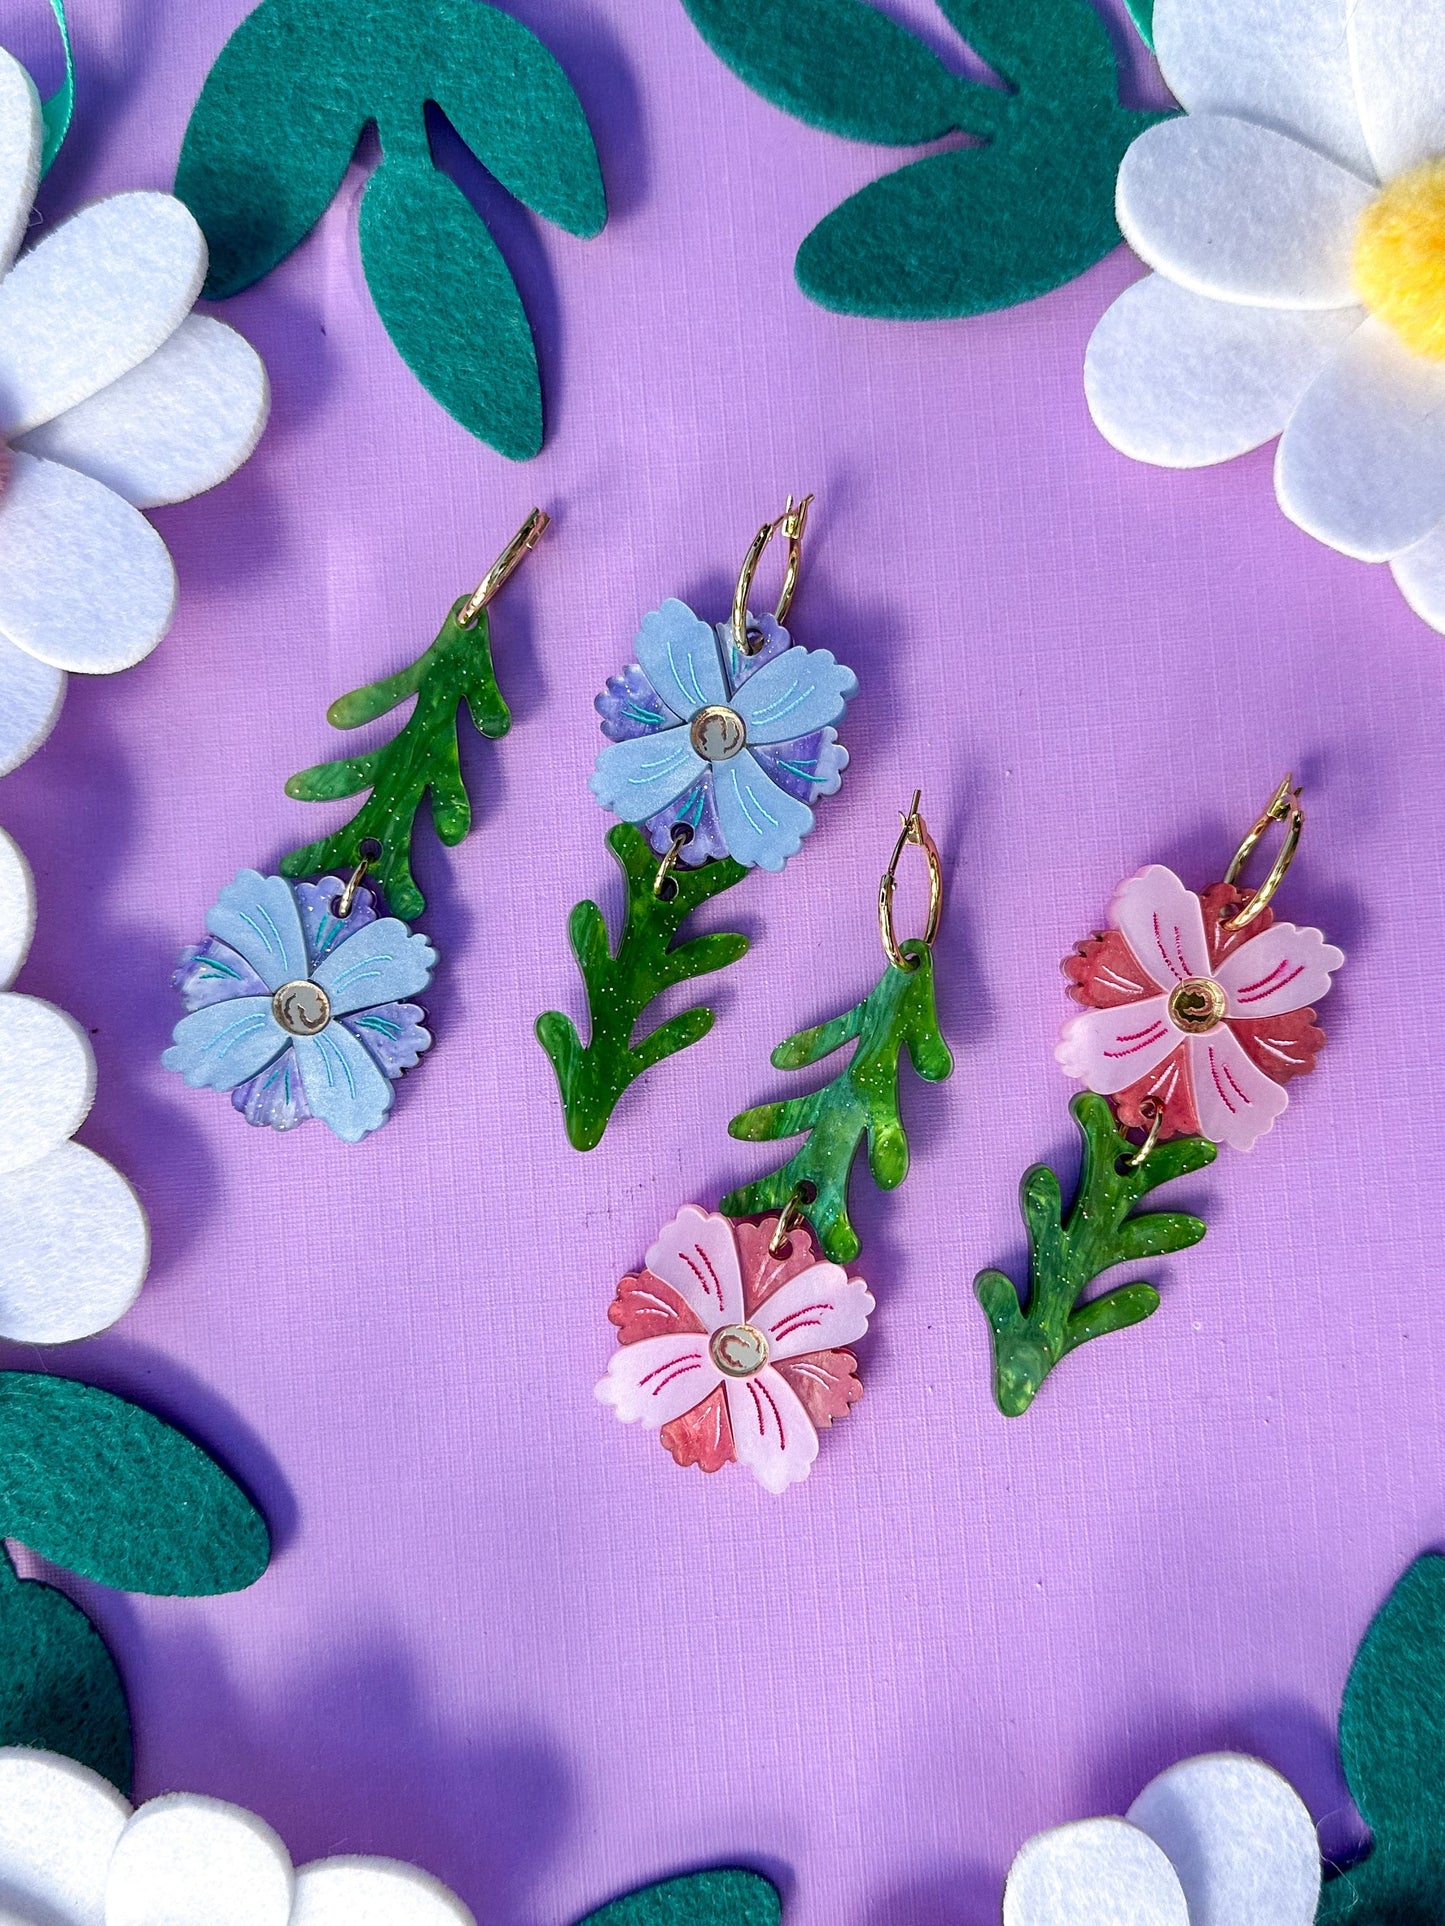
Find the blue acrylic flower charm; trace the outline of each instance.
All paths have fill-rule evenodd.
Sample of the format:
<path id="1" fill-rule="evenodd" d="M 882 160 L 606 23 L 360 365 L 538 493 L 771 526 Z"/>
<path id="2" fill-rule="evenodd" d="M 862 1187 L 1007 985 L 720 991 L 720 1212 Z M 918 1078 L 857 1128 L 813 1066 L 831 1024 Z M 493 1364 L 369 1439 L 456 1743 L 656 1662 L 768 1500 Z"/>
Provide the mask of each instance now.
<path id="1" fill-rule="evenodd" d="M 431 1041 L 419 1008 L 401 1000 L 427 987 L 437 957 L 427 940 L 397 918 L 378 918 L 372 892 L 358 887 L 345 920 L 334 914 L 344 883 L 330 875 L 311 885 L 244 870 L 225 888 L 207 918 L 208 940 L 185 951 L 173 980 L 188 1006 L 161 1061 L 193 1086 L 231 1091 L 233 1105 L 254 1125 L 284 1130 L 317 1116 L 350 1143 L 385 1123 L 393 1102 L 392 1082 L 416 1063 Z"/>
<path id="2" fill-rule="evenodd" d="M 653 848 L 664 854 L 679 823 L 692 832 L 681 859 L 691 866 L 721 855 L 774 871 L 782 869 L 813 825 L 812 802 L 837 790 L 848 758 L 833 729 L 857 687 L 856 676 L 826 650 L 804 650 L 769 616 L 748 625 L 765 639 L 753 656 L 738 650 L 728 623 L 712 628 L 679 600 L 671 599 L 643 619 L 636 642 L 637 661 L 609 682 L 596 703 L 609 743 L 600 753 L 590 785 L 601 803 L 629 822 L 645 823 Z"/>

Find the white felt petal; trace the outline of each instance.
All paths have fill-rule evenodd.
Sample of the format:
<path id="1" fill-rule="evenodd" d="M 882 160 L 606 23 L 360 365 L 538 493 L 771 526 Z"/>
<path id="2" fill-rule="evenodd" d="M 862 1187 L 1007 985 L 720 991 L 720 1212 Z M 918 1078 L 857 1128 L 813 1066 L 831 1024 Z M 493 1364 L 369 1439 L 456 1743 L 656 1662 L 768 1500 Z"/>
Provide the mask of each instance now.
<path id="1" fill-rule="evenodd" d="M 0 991 L 9 984 L 22 966 L 33 936 L 36 919 L 36 905 L 33 878 L 27 861 L 19 847 L 8 834 L 0 829 Z"/>
<path id="2" fill-rule="evenodd" d="M 1276 459 L 1275 480 L 1280 507 L 1304 530 L 1342 552 L 1371 562 L 1390 559 L 1424 539 L 1445 517 L 1445 365 L 1412 354 L 1387 325 L 1373 317 L 1364 323 L 1313 383 L 1285 428 Z"/>
<path id="3" fill-rule="evenodd" d="M 7 486 L 0 496 L 0 635 L 55 668 L 105 674 L 131 666 L 149 654 L 169 626 L 176 597 L 175 573 L 164 541 L 139 511 L 101 484 L 62 465 L 14 451 Z"/>
<path id="4" fill-rule="evenodd" d="M 58 721 L 68 680 L 63 672 L 41 661 L 0 634 L 0 777 L 21 765 L 42 745 Z"/>
<path id="5" fill-rule="evenodd" d="M 290 1926 L 475 1926 L 474 1916 L 450 1890 L 426 1873 L 395 1861 L 358 1857 L 339 1857 L 307 1865 L 298 1872 Z"/>
<path id="6" fill-rule="evenodd" d="M 1438 631 L 1445 632 L 1445 522 L 1422 541 L 1392 560 L 1391 567 L 1397 584 L 1413 611 Z"/>
<path id="7" fill-rule="evenodd" d="M 1320 1891 L 1321 1869 L 1317 1835 L 1307 1810 L 1283 1777 L 1261 1762 L 1241 1755 L 1217 1754 L 1185 1761 L 1152 1780 L 1128 1811 L 1128 1821 L 1150 1835 L 1168 1856 L 1187 1897 L 1190 1926 L 1313 1926 Z"/>
<path id="8" fill-rule="evenodd" d="M 0 996 L 0 1175 L 36 1162 L 74 1134 L 93 1103 L 95 1091 L 95 1060 L 84 1031 L 72 1017 L 40 999 L 11 992 Z"/>
<path id="9" fill-rule="evenodd" d="M 1437 0 L 1353 0 L 1349 20 L 1349 41 L 1365 135 L 1380 177 L 1385 180 L 1445 151 L 1445 10 Z"/>
<path id="10" fill-rule="evenodd" d="M 38 183 L 42 136 L 41 114 L 39 96 L 27 71 L 7 52 L 0 48 L 0 276 L 8 268 L 22 242 Z"/>
<path id="11" fill-rule="evenodd" d="M 116 195 L 82 209 L 50 232 L 17 262 L 0 287 L 0 428 L 8 439 L 54 417 L 136 368 L 179 327 L 199 293 L 206 271 L 206 245 L 194 217 L 173 195 L 143 191 Z"/>
<path id="12" fill-rule="evenodd" d="M 1156 0 L 1153 22 L 1155 49 L 1165 78 L 1178 100 L 1192 113 L 1222 113 L 1260 122 L 1301 139 L 1369 179 L 1373 168 L 1361 124 L 1346 33 L 1347 0 Z"/>
<path id="13" fill-rule="evenodd" d="M 39 1161 L 0 1178 L 0 1336 L 31 1343 L 70 1342 L 105 1330 L 127 1311 L 141 1288 L 149 1263 L 149 1231 L 144 1211 L 127 1182 L 108 1162 L 79 1144 L 67 1141 Z"/>
<path id="14" fill-rule="evenodd" d="M 263 1821 L 249 1812 L 199 1795 L 175 1794 L 156 1799 L 141 1808 L 126 1826 L 111 1863 L 106 1896 L 105 1926 L 289 1926 L 294 1884 L 292 1865 L 281 1841 Z"/>
<path id="15" fill-rule="evenodd" d="M 217 320 L 193 313 L 145 362 L 96 394 L 24 436 L 18 445 L 89 475 L 140 508 L 183 500 L 216 486 L 244 462 L 255 447 L 268 416 L 269 392 L 264 363 L 244 337 Z"/>
<path id="16" fill-rule="evenodd" d="M 117 1790 L 86 1767 L 57 1755 L 26 1748 L 0 1748 L 0 1902 L 21 1919 L 53 1926 L 105 1926 L 104 1894 L 107 1868 L 132 1808 Z"/>
<path id="17" fill-rule="evenodd" d="M 1363 319 L 1363 309 L 1311 312 L 1249 307 L 1193 293 L 1156 274 L 1130 287 L 1103 316 L 1090 341 L 1085 360 L 1085 394 L 1096 426 L 1115 447 L 1136 460 L 1177 468 L 1203 466 L 1233 458 L 1279 435 L 1311 383 Z"/>
<path id="18" fill-rule="evenodd" d="M 1147 1835 L 1121 1819 L 1102 1818 L 1057 1828 L 1031 1838 L 1018 1853 L 1008 1874 L 1003 1901 L 1003 1926 L 1191 1926 L 1184 1893 L 1167 1857 Z"/>
<path id="19" fill-rule="evenodd" d="M 1325 309 L 1358 305 L 1351 266 L 1357 222 L 1376 190 L 1320 154 L 1270 129 L 1225 116 L 1190 116 L 1157 123 L 1132 144 L 1122 163 L 1117 184 L 1117 214 L 1125 238 L 1149 264 L 1183 286 L 1230 301 L 1269 307 Z"/>

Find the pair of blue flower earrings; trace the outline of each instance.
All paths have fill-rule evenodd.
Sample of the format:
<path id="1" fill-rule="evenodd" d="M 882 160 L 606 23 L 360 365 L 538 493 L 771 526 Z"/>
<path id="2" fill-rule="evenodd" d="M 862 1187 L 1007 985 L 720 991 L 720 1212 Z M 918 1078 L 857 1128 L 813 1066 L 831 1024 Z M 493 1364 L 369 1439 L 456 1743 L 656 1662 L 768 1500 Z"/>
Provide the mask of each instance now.
<path id="1" fill-rule="evenodd" d="M 858 683 L 830 652 L 795 646 L 784 625 L 798 576 L 811 495 L 761 526 L 739 570 L 729 619 L 712 625 L 674 598 L 642 620 L 632 661 L 595 701 L 607 739 L 590 782 L 599 801 L 620 818 L 606 839 L 627 880 L 626 916 L 615 947 L 595 903 L 577 904 L 568 934 L 586 987 L 591 1024 L 586 1045 L 565 1015 L 548 1011 L 535 1026 L 556 1074 L 570 1142 L 584 1150 L 599 1142 L 620 1095 L 640 1073 L 708 1033 L 714 1013 L 690 1008 L 635 1040 L 640 1014 L 662 990 L 725 966 L 746 953 L 747 938 L 726 932 L 676 941 L 689 913 L 757 868 L 780 872 L 814 824 L 813 803 L 838 789 L 848 757 L 835 732 Z M 365 793 L 366 799 L 345 827 L 284 857 L 279 876 L 243 869 L 207 915 L 207 939 L 185 951 L 173 980 L 187 1007 L 162 1061 L 193 1086 L 225 1090 L 248 1123 L 284 1131 L 315 1117 L 354 1143 L 388 1120 L 396 1082 L 432 1043 L 415 998 L 429 985 L 437 953 L 408 923 L 426 908 L 410 866 L 416 816 L 426 799 L 441 842 L 455 845 L 470 829 L 470 805 L 459 761 L 458 720 L 464 703 L 479 734 L 496 740 L 511 726 L 492 662 L 488 605 L 549 524 L 535 509 L 476 590 L 454 603 L 433 643 L 409 667 L 339 698 L 326 713 L 338 729 L 362 727 L 414 697 L 412 714 L 387 744 L 302 771 L 285 785 L 295 799 L 324 802 Z M 758 565 L 774 538 L 785 543 L 784 580 L 773 615 L 754 618 L 748 604 Z"/>

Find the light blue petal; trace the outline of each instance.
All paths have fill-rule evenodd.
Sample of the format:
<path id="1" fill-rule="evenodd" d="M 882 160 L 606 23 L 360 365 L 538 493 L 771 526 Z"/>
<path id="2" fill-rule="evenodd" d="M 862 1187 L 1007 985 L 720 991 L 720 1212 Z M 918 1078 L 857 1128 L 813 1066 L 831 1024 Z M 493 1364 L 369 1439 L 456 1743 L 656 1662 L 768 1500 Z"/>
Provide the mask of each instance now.
<path id="1" fill-rule="evenodd" d="M 627 822 L 643 821 L 682 795 L 710 766 L 691 747 L 688 730 L 681 726 L 607 745 L 600 753 L 589 785 L 600 802 Z"/>
<path id="2" fill-rule="evenodd" d="M 424 935 L 411 933 L 405 923 L 395 918 L 385 918 L 365 925 L 336 945 L 311 975 L 328 996 L 333 1017 L 401 1000 L 424 989 L 430 981 L 437 955 Z"/>
<path id="3" fill-rule="evenodd" d="M 768 745 L 800 739 L 840 720 L 857 686 L 856 675 L 827 651 L 796 648 L 788 649 L 749 677 L 736 691 L 731 705 L 744 720 L 749 744 Z"/>
<path id="4" fill-rule="evenodd" d="M 294 1038 L 293 1045 L 311 1113 L 326 1122 L 339 1137 L 354 1143 L 386 1122 L 393 1098 L 391 1082 L 359 1040 L 344 1025 L 333 1023 L 312 1038 Z"/>
<path id="5" fill-rule="evenodd" d="M 634 646 L 639 663 L 662 702 L 682 721 L 689 721 L 702 707 L 728 703 L 728 690 L 714 629 L 693 613 L 684 603 L 674 597 L 643 618 Z"/>
<path id="6" fill-rule="evenodd" d="M 779 872 L 800 847 L 802 838 L 813 826 L 813 810 L 786 793 L 766 775 L 752 755 L 745 751 L 730 760 L 714 766 L 715 799 L 719 820 L 730 854 L 742 864 Z"/>
<path id="7" fill-rule="evenodd" d="M 240 954 L 270 991 L 308 975 L 308 960 L 302 926 L 291 887 L 282 877 L 264 877 L 254 870 L 243 870 L 221 893 L 206 919 L 208 931 Z"/>
<path id="8" fill-rule="evenodd" d="M 290 1039 L 272 1015 L 270 996 L 236 998 L 203 1007 L 182 1018 L 173 1031 L 173 1045 L 162 1054 L 163 1066 L 181 1073 L 190 1087 L 229 1090 L 257 1074 L 286 1048 Z"/>

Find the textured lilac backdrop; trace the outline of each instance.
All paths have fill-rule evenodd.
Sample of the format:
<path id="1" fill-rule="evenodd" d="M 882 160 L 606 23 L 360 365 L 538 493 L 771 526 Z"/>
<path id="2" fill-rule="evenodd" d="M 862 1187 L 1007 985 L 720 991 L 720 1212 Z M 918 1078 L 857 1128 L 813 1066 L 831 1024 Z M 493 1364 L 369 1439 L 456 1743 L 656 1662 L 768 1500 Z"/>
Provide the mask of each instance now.
<path id="1" fill-rule="evenodd" d="M 676 0 L 516 0 L 572 73 L 597 130 L 613 217 L 590 244 L 539 229 L 457 160 L 494 221 L 540 335 L 550 431 L 541 459 L 516 468 L 463 434 L 398 362 L 364 292 L 354 231 L 361 170 L 297 255 L 225 311 L 269 361 L 275 415 L 256 458 L 228 487 L 157 516 L 180 566 L 181 614 L 153 659 L 112 682 L 77 678 L 53 742 L 0 790 L 0 814 L 37 869 L 41 930 L 20 985 L 73 1009 L 94 1036 L 101 1094 L 82 1137 L 135 1179 L 155 1226 L 152 1279 L 118 1332 L 45 1358 L 189 1423 L 249 1479 L 277 1529 L 276 1563 L 250 1594 L 190 1603 L 87 1594 L 120 1659 L 135 1710 L 140 1792 L 191 1787 L 254 1805 L 302 1857 L 349 1849 L 411 1856 L 455 1886 L 487 1926 L 553 1926 L 648 1878 L 722 1860 L 774 1873 L 799 1926 L 975 1926 L 995 1918 L 1003 1870 L 1030 1830 L 1123 1805 L 1150 1773 L 1192 1749 L 1246 1747 L 1292 1775 L 1336 1848 L 1356 1834 L 1331 1743 L 1339 1689 L 1365 1621 L 1405 1563 L 1445 1531 L 1439 1284 L 1442 641 L 1410 617 L 1387 576 L 1324 551 L 1280 518 L 1266 454 L 1194 477 L 1131 466 L 1095 436 L 1080 396 L 1080 357 L 1095 317 L 1138 270 L 1123 252 L 1051 299 L 973 322 L 887 326 L 820 312 L 792 284 L 794 246 L 827 208 L 894 159 L 803 128 L 747 93 L 706 50 Z M 1211 1224 L 1205 1245 L 1161 1266 L 1161 1313 L 1069 1362 L 1022 1421 L 995 1414 L 974 1270 L 1022 1254 L 1014 1189 L 1030 1158 L 1074 1154 L 1052 1043 L 1065 1007 L 1057 960 L 1147 859 L 1208 883 L 1285 767 L 1304 777 L 1311 819 L 1282 913 L 1321 925 L 1352 958 L 1326 1008 L 1332 1044 L 1273 1136 L 1186 1187 Z M 892 1198 L 858 1187 L 863 1264 L 880 1302 L 862 1407 L 827 1438 L 812 1481 L 780 1502 L 736 1472 L 705 1481 L 594 1403 L 612 1285 L 682 1202 L 714 1200 L 766 1158 L 724 1134 L 733 1111 L 782 1087 L 766 1056 L 780 1035 L 853 1001 L 880 968 L 872 900 L 899 806 L 918 782 L 950 868 L 937 971 L 956 1077 L 905 1091 L 916 1162 Z M 796 488 L 819 494 L 794 633 L 857 667 L 850 775 L 786 877 L 758 876 L 732 899 L 756 951 L 716 984 L 716 1033 L 632 1091 L 596 1153 L 567 1150 L 533 1015 L 579 1002 L 563 921 L 579 894 L 616 898 L 586 777 L 598 740 L 590 701 L 648 608 L 676 593 L 719 615 L 750 534 Z M 186 1091 L 157 1061 L 176 1013 L 167 973 L 222 882 L 337 820 L 282 796 L 285 775 L 334 751 L 325 703 L 412 656 L 536 499 L 557 523 L 496 610 L 497 663 L 517 721 L 504 743 L 471 745 L 477 829 L 455 853 L 423 838 L 437 1043 L 385 1131 L 362 1146 L 249 1131 L 222 1098 Z M 189 107 L 243 0 L 93 0 L 77 9 L 79 121 L 41 201 L 50 219 L 101 191 L 168 184 Z M 53 73 L 42 0 L 4 0 L 5 39 Z"/>

